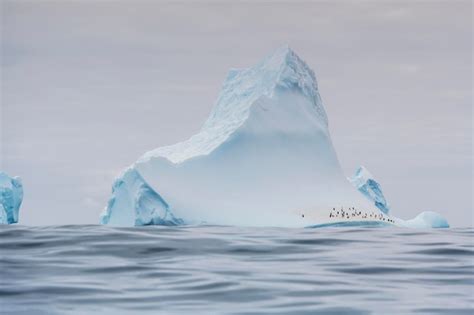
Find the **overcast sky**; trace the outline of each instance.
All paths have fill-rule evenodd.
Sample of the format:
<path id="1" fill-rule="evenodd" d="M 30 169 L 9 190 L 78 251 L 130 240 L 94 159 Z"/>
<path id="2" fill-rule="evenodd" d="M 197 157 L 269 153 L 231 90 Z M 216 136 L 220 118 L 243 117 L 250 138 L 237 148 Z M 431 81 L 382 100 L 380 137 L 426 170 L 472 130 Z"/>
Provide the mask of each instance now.
<path id="1" fill-rule="evenodd" d="M 2 1 L 1 38 L 1 170 L 23 178 L 25 195 L 19 221 L 26 225 L 97 223 L 110 194 L 111 184 L 120 171 L 150 149 L 184 140 L 198 131 L 210 111 L 229 68 L 251 66 L 278 47 L 287 43 L 314 69 L 328 116 L 333 142 L 344 172 L 350 176 L 358 165 L 365 165 L 381 183 L 394 215 L 407 219 L 425 210 L 436 211 L 444 215 L 453 226 L 473 225 L 472 182 L 472 1 L 380 1 L 282 2 L 278 3 L 233 1 L 226 5 L 215 2 L 186 3 L 127 1 Z"/>

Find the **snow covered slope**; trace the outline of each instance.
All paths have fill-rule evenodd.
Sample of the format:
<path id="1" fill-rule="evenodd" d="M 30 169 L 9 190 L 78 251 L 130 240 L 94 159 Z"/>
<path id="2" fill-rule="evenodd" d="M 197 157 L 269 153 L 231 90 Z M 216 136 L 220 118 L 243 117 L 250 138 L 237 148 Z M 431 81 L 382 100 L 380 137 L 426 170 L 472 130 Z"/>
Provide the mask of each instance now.
<path id="1" fill-rule="evenodd" d="M 302 226 L 311 225 L 303 219 L 297 209 L 315 209 L 327 216 L 334 206 L 355 206 L 378 211 L 374 206 L 356 191 L 346 179 L 342 172 L 330 139 L 328 121 L 319 93 L 314 73 L 288 46 L 279 49 L 252 68 L 230 71 L 223 85 L 222 90 L 209 117 L 198 134 L 183 142 L 170 146 L 159 148 L 146 153 L 119 178 L 114 186 L 111 199 L 101 219 L 101 223 L 119 225 L 152 224 L 155 220 L 150 220 L 151 209 L 138 205 L 143 198 L 150 200 L 155 213 L 167 213 L 173 217 L 170 222 L 200 223 L 255 226 Z"/>
<path id="2" fill-rule="evenodd" d="M 8 224 L 17 223 L 19 216 L 19 210 L 23 197 L 23 190 L 21 180 L 19 177 L 10 178 L 5 172 L 0 172 L 0 224 Z"/>

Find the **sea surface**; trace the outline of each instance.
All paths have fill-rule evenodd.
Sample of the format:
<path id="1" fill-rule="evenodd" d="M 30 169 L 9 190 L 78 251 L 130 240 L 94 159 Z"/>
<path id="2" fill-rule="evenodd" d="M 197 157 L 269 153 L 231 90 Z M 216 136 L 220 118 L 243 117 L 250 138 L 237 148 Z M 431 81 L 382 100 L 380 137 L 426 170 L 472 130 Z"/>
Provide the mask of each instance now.
<path id="1" fill-rule="evenodd" d="M 358 314 L 474 314 L 474 229 L 417 230 L 396 228 L 327 228 L 313 229 L 245 228 L 212 226 L 190 227 L 161 227 L 117 228 L 93 225 L 34 227 L 16 226 L 0 226 L 0 314 Z"/>

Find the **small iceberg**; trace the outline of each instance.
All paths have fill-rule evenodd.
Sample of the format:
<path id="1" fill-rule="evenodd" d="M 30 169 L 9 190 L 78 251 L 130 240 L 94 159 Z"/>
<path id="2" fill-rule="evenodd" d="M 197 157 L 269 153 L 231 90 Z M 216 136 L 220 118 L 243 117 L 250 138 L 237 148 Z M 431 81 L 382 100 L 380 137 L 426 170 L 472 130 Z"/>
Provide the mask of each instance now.
<path id="1" fill-rule="evenodd" d="M 121 225 L 139 226 L 144 225 L 165 225 L 170 226 L 183 224 L 183 222 L 175 217 L 170 211 L 168 204 L 152 189 L 146 183 L 135 169 L 130 168 L 125 171 L 120 178 L 117 179 L 113 185 L 113 196 L 117 196 L 117 198 L 111 198 L 105 212 L 101 214 L 100 224 Z M 111 215 L 110 209 L 116 209 L 115 215 Z M 123 209 L 117 209 L 118 205 Z M 134 211 L 129 211 L 131 209 Z"/>
<path id="2" fill-rule="evenodd" d="M 360 166 L 356 171 L 354 176 L 348 180 L 368 199 L 378 208 L 384 213 L 388 215 L 390 208 L 384 196 L 381 188 L 379 184 L 372 175 L 364 166 Z"/>
<path id="3" fill-rule="evenodd" d="M 17 223 L 19 218 L 19 209 L 21 205 L 23 197 L 23 189 L 21 179 L 18 177 L 10 177 L 5 173 L 0 171 L 0 224 L 10 224 Z"/>
<path id="4" fill-rule="evenodd" d="M 400 220 L 400 226 L 412 228 L 449 228 L 449 224 L 447 220 L 439 214 L 435 212 L 429 211 L 424 211 L 418 215 L 414 218 L 409 220 Z"/>
<path id="5" fill-rule="evenodd" d="M 373 202 L 376 207 L 380 209 L 383 213 L 388 214 L 390 209 L 382 191 L 381 185 L 375 180 L 373 176 L 364 166 L 360 166 L 356 171 L 354 176 L 348 179 L 358 191 L 368 199 Z M 448 221 L 438 213 L 430 211 L 426 211 L 421 213 L 414 218 L 409 220 L 405 220 L 398 218 L 392 217 L 396 226 L 415 228 L 449 228 Z"/>

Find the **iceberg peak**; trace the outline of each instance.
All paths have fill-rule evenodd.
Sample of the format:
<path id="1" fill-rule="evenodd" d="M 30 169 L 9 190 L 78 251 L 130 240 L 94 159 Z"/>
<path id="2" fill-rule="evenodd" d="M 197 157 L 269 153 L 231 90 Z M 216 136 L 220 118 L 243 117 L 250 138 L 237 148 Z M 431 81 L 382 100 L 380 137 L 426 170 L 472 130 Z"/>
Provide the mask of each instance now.
<path id="1" fill-rule="evenodd" d="M 305 61 L 301 58 L 287 45 L 286 45 L 279 48 L 274 52 L 268 56 L 258 65 L 254 68 L 259 68 L 265 77 L 271 77 L 272 89 L 280 88 L 299 89 L 314 105 L 322 121 L 323 121 L 326 126 L 328 122 L 327 116 L 323 107 L 321 99 L 319 94 L 317 81 L 314 71 L 307 65 Z"/>
<path id="2" fill-rule="evenodd" d="M 282 46 L 253 67 L 242 69 L 232 69 L 230 70 L 224 83 L 213 112 L 217 114 L 225 112 L 231 111 L 235 114 L 240 113 L 246 113 L 257 99 L 263 97 L 273 97 L 278 90 L 292 90 L 302 93 L 312 104 L 314 109 L 314 113 L 326 128 L 328 124 L 328 119 L 322 103 L 318 88 L 316 77 L 312 69 L 288 46 Z M 221 119 L 220 115 L 215 118 L 212 114 L 204 126 L 213 124 L 215 119 Z M 235 104 L 236 100 L 240 104 Z"/>
<path id="3" fill-rule="evenodd" d="M 311 121 L 312 125 L 328 134 L 328 121 L 317 86 L 315 74 L 303 60 L 299 57 L 287 45 L 278 49 L 253 67 L 242 69 L 231 69 L 224 82 L 217 100 L 208 118 L 205 122 L 199 133 L 187 140 L 170 146 L 161 147 L 146 153 L 138 162 L 146 162 L 153 158 L 164 158 L 173 163 L 178 163 L 197 156 L 207 155 L 219 146 L 225 142 L 245 125 L 262 126 L 264 120 L 268 121 L 272 120 L 274 126 L 299 127 L 302 119 Z M 282 94 L 294 96 L 287 102 L 275 102 L 274 99 L 282 99 Z M 302 116 L 296 122 L 292 122 L 291 117 L 298 115 Z M 296 102 L 294 97 L 305 100 Z"/>
<path id="4" fill-rule="evenodd" d="M 301 70 L 299 73 L 304 74 L 304 72 L 308 71 L 310 75 L 314 77 L 314 73 L 307 65 L 303 60 L 303 59 L 298 56 L 296 52 L 289 47 L 289 45 L 285 45 L 280 47 L 273 52 L 266 56 L 261 62 L 262 68 L 280 70 L 284 70 L 285 67 L 293 67 L 295 66 Z"/>
<path id="5" fill-rule="evenodd" d="M 284 67 L 289 66 L 296 60 L 299 66 L 307 66 L 304 62 L 288 45 L 284 45 L 276 50 L 261 61 L 262 64 L 265 68 L 270 69 L 282 70 Z"/>

